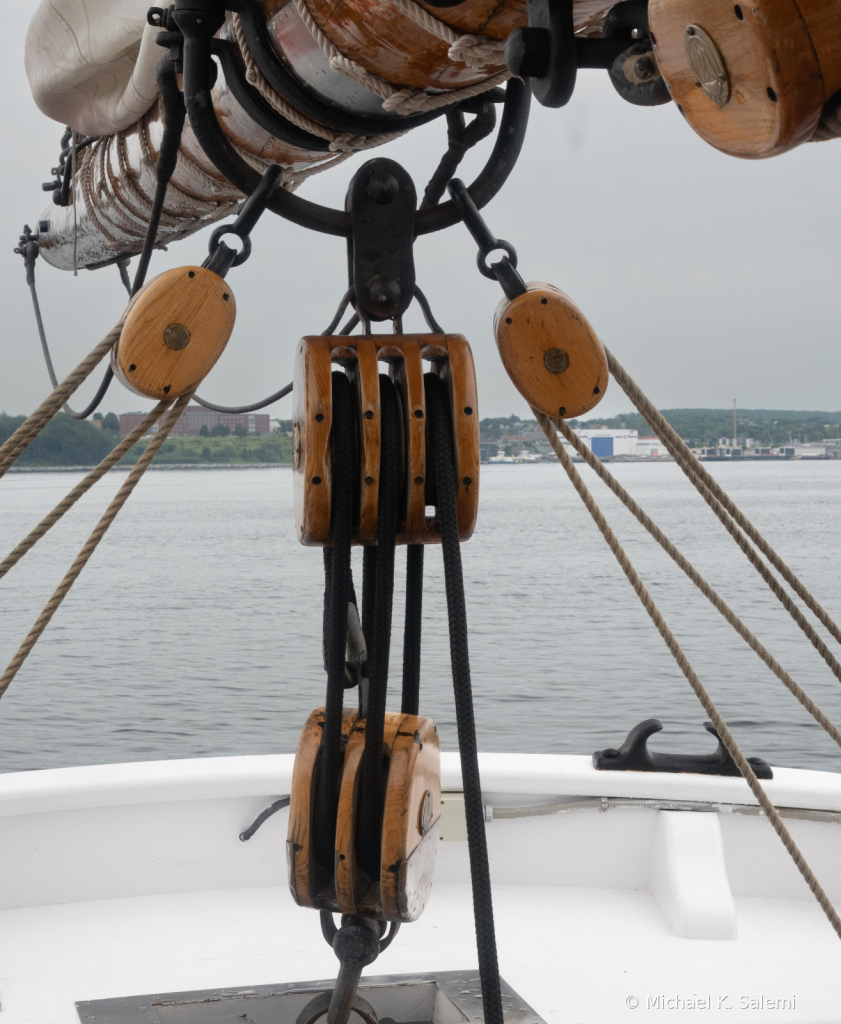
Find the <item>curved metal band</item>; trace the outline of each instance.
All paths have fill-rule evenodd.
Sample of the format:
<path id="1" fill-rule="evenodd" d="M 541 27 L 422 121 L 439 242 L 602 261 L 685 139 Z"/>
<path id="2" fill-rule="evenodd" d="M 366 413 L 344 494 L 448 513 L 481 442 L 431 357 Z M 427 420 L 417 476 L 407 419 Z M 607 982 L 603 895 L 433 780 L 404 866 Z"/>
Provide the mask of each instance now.
<path id="1" fill-rule="evenodd" d="M 213 106 L 208 82 L 204 72 L 205 62 L 210 59 L 211 42 L 184 22 L 184 96 L 191 127 L 208 158 L 232 184 L 246 195 L 250 195 L 260 182 L 261 176 L 234 150 L 219 124 Z M 493 150 L 485 166 L 468 190 L 477 208 L 481 209 L 497 194 L 509 176 L 519 156 L 527 127 L 531 94 L 527 85 L 520 79 L 512 78 L 507 85 L 500 126 Z M 332 209 L 306 200 L 279 188 L 266 206 L 273 212 L 305 228 L 348 238 L 352 230 L 348 212 Z M 439 205 L 418 210 L 415 220 L 415 237 L 454 225 L 462 219 L 452 200 Z"/>
<path id="2" fill-rule="evenodd" d="M 301 113 L 322 124 L 339 132 L 369 137 L 415 127 L 429 122 L 442 115 L 448 108 L 444 107 L 424 113 L 398 118 L 367 116 L 350 113 L 321 100 L 296 79 L 274 52 L 259 0 L 240 0 L 236 3 L 228 4 L 240 17 L 248 46 L 263 75 L 272 87 Z"/>
<path id="3" fill-rule="evenodd" d="M 239 60 L 236 45 L 228 40 L 214 40 L 213 53 L 219 57 L 225 79 L 231 93 L 249 117 L 263 129 L 282 141 L 301 149 L 310 151 L 329 152 L 329 141 L 308 132 L 294 124 L 275 111 L 251 85 L 247 80 L 245 71 Z"/>

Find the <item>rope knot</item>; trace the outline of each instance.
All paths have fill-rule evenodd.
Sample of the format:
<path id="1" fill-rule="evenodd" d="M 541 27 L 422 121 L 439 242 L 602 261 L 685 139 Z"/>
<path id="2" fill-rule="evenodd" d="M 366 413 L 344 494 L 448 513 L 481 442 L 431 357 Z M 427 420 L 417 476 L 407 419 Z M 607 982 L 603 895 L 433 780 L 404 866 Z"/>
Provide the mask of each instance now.
<path id="1" fill-rule="evenodd" d="M 471 69 L 478 70 L 489 64 L 500 66 L 504 65 L 504 41 L 488 40 L 484 38 L 468 34 L 462 36 L 451 45 L 448 50 L 448 58 L 455 63 L 462 63 Z"/>

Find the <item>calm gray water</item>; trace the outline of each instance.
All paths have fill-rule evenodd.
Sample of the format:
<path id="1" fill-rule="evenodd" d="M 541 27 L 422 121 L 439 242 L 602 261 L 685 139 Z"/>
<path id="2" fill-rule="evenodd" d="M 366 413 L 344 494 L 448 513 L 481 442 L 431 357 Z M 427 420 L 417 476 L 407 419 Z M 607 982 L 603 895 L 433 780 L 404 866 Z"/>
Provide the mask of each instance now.
<path id="1" fill-rule="evenodd" d="M 0 771 L 134 760 L 292 751 L 306 715 L 323 701 L 320 635 L 322 588 L 321 551 L 299 547 L 294 536 L 289 469 L 158 471 L 146 475 L 0 704 Z M 703 713 L 559 466 L 483 466 L 479 527 L 463 549 L 480 749 L 492 751 L 589 752 L 621 741 L 632 725 L 653 715 L 665 723 L 658 749 L 708 751 Z M 633 560 L 746 752 L 782 765 L 841 770 L 838 748 L 587 469 L 584 473 Z M 841 721 L 841 687 L 673 464 L 615 465 L 616 475 L 835 722 Z M 841 532 L 838 525 L 841 461 L 713 467 L 724 486 L 836 618 L 841 617 Z M 122 479 L 120 475 L 97 486 L 0 584 L 0 657 L 7 663 Z M 429 548 L 425 595 L 422 712 L 437 719 L 445 747 L 453 749 L 455 738 L 440 550 Z M 0 488 L 0 540 L 6 552 L 80 477 L 68 473 L 8 474 Z M 401 642 L 398 628 L 392 655 L 394 706 L 398 700 Z M 402 587 L 398 581 L 395 621 L 402 622 Z"/>

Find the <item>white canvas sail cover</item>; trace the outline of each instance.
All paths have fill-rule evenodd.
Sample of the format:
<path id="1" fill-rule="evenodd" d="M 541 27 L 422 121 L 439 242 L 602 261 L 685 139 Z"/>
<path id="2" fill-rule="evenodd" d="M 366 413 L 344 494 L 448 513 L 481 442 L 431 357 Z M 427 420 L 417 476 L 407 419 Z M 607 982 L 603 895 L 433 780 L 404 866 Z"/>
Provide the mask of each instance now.
<path id="1" fill-rule="evenodd" d="M 154 40 L 159 29 L 147 25 L 146 18 L 151 0 L 42 0 L 28 30 L 25 51 L 25 68 L 36 104 L 47 116 L 84 134 L 100 135 L 113 133 L 134 124 L 153 104 L 157 96 L 155 69 L 162 52 Z"/>

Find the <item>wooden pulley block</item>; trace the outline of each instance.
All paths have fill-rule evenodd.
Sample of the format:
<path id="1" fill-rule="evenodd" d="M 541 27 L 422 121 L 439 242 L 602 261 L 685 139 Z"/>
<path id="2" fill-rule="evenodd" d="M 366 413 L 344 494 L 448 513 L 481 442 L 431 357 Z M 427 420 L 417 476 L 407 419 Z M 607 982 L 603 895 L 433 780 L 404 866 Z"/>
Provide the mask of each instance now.
<path id="1" fill-rule="evenodd" d="M 469 540 L 475 526 L 478 504 L 479 474 L 479 422 L 474 363 L 468 342 L 460 335 L 426 334 L 412 335 L 353 337 L 307 336 L 300 341 L 296 355 L 293 394 L 293 471 L 297 536 L 303 545 L 324 546 L 331 544 L 331 487 L 332 371 L 343 368 L 353 384 L 360 441 L 359 522 L 354 544 L 376 544 L 380 465 L 381 412 L 379 376 L 384 362 L 400 396 L 405 434 L 404 464 L 405 497 L 401 504 L 397 544 L 439 543 L 440 535 L 436 518 L 426 515 L 431 454 L 427 449 L 426 408 L 423 373 L 433 371 L 447 384 L 452 414 L 457 493 L 457 510 L 460 539 Z"/>
<path id="2" fill-rule="evenodd" d="M 233 331 L 236 313 L 234 295 L 225 280 L 210 270 L 197 266 L 185 266 L 168 271 L 153 279 L 132 299 L 119 341 L 112 353 L 112 367 L 119 380 L 135 392 L 158 400 L 180 397 L 197 387 L 213 367 L 222 353 Z"/>
<path id="3" fill-rule="evenodd" d="M 346 710 L 342 733 L 346 740 L 336 825 L 334 876 L 328 879 L 314 862 L 311 840 L 313 815 L 317 813 L 314 797 L 323 712 L 321 708 L 311 715 L 301 735 L 294 768 L 288 839 L 290 889 L 299 905 L 348 914 L 362 914 L 386 921 L 410 922 L 419 918 L 428 900 L 437 848 L 440 811 L 440 750 L 436 726 L 429 718 L 389 712 L 384 723 L 383 754 L 386 770 L 380 842 L 380 877 L 372 878 L 364 869 L 358 855 L 358 817 L 361 765 L 365 742 L 365 721 Z"/>
<path id="4" fill-rule="evenodd" d="M 607 389 L 609 374 L 605 350 L 590 324 L 578 308 L 564 292 L 546 283 L 530 281 L 525 292 L 510 300 L 504 299 L 497 308 L 494 324 L 495 337 L 504 366 L 518 390 L 533 407 L 552 418 L 574 418 L 585 414 L 597 405 Z"/>
<path id="5" fill-rule="evenodd" d="M 323 894 L 336 893 L 333 874 L 320 865 L 316 856 L 313 818 L 316 808 L 318 772 L 325 711 L 324 707 L 313 710 L 304 726 L 299 739 L 293 770 L 287 839 L 287 860 L 290 889 L 294 899 L 300 906 L 326 909 Z M 342 745 L 345 746 L 358 717 L 357 710 L 344 708 L 342 724 Z"/>
<path id="6" fill-rule="evenodd" d="M 826 101 L 841 88 L 841 0 L 752 0 L 740 4 L 715 0 L 649 0 L 649 21 L 656 60 L 672 97 L 691 127 L 706 141 L 725 153 L 745 158 L 762 158 L 780 154 L 808 140 L 814 133 Z"/>

